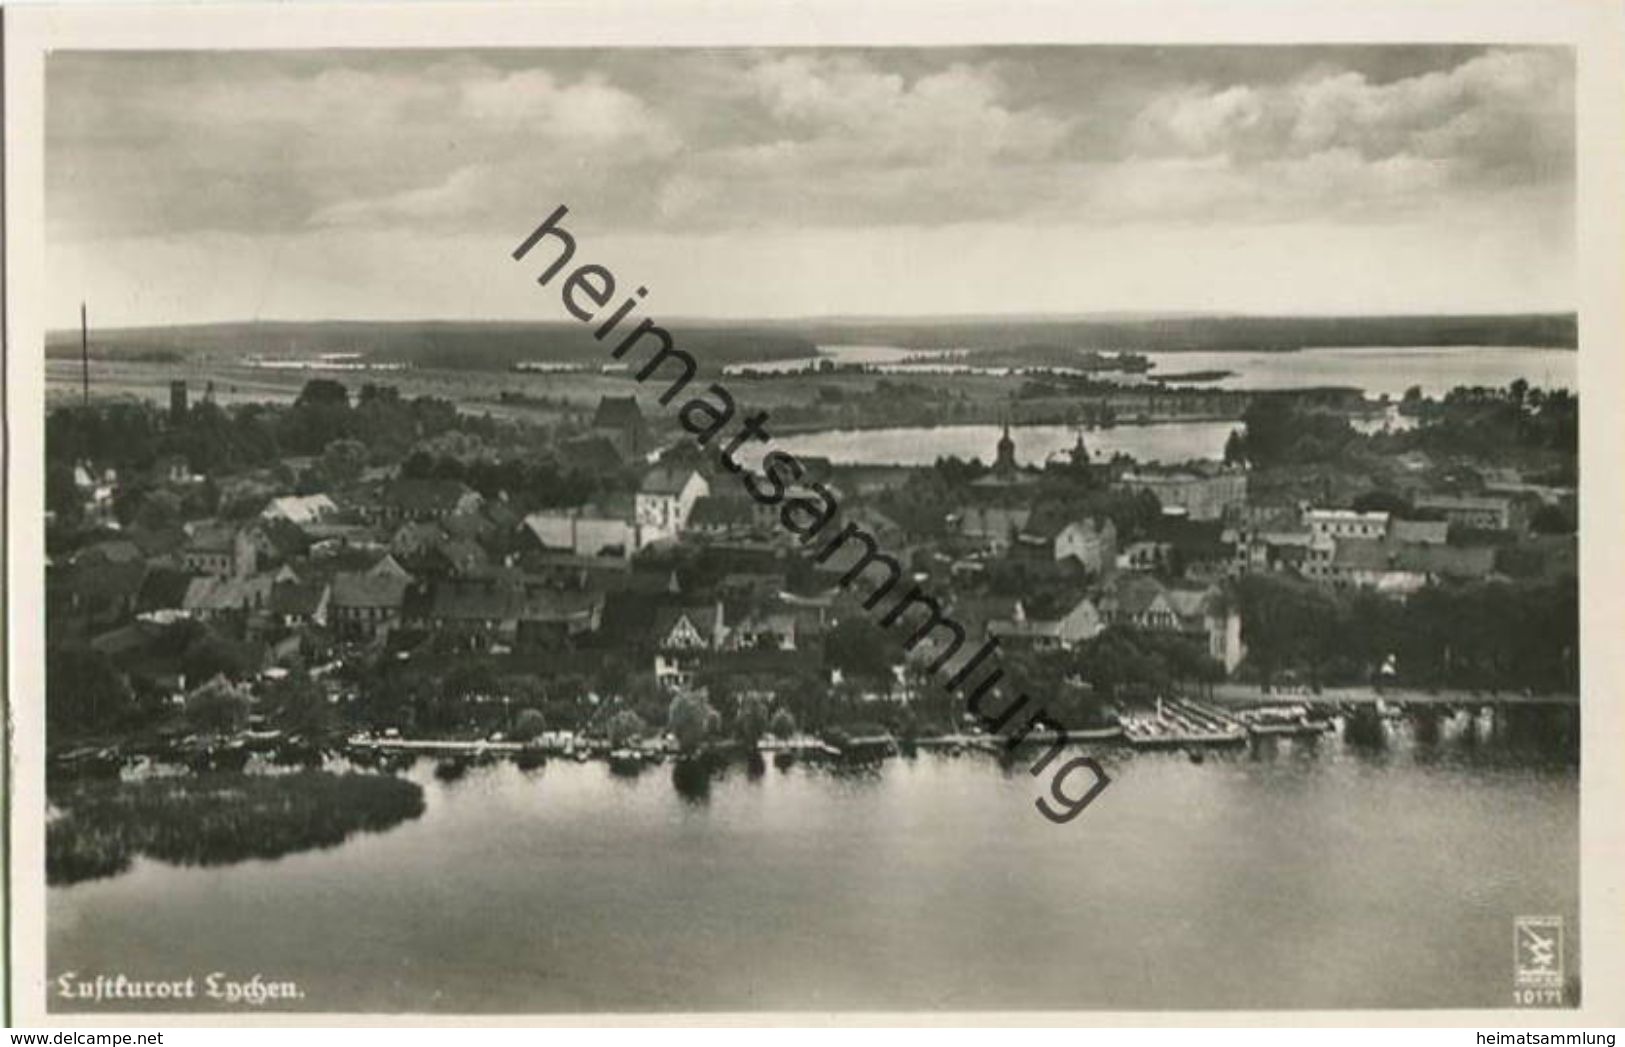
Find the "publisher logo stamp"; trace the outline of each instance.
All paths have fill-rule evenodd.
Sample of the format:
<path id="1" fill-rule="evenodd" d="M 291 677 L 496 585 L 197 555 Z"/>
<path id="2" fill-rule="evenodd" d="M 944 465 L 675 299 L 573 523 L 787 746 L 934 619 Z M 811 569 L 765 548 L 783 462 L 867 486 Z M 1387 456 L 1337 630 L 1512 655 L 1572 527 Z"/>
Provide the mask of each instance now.
<path id="1" fill-rule="evenodd" d="M 1515 984 L 1518 988 L 1561 989 L 1563 982 L 1563 933 L 1562 918 L 1558 916 L 1520 916 L 1515 918 L 1514 936 Z"/>

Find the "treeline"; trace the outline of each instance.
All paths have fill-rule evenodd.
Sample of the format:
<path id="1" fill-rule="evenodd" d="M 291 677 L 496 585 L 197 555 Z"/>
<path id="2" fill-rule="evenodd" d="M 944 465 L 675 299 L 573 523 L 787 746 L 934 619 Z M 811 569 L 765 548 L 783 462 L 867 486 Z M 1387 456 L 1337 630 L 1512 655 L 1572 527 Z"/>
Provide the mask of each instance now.
<path id="1" fill-rule="evenodd" d="M 1567 389 L 1543 390 L 1519 378 L 1504 388 L 1456 387 L 1439 400 L 1423 398 L 1419 386 L 1407 391 L 1400 408 L 1419 419 L 1416 428 L 1366 437 L 1354 429 L 1345 416 L 1315 409 L 1296 397 L 1256 396 L 1243 414 L 1244 427 L 1228 440 L 1224 455 L 1228 462 L 1245 462 L 1260 468 L 1328 462 L 1372 451 L 1389 454 L 1417 451 L 1438 455 L 1465 455 L 1494 461 L 1519 452 L 1546 452 L 1576 458 L 1578 450 L 1578 399 Z M 1574 482 L 1571 467 L 1565 482 Z"/>
<path id="2" fill-rule="evenodd" d="M 380 321 L 235 323 L 93 330 L 90 347 L 99 358 L 146 359 L 154 350 L 186 357 L 262 355 L 275 357 L 308 356 L 334 352 L 356 353 L 369 363 L 402 363 L 447 370 L 509 371 L 519 361 L 609 362 L 609 347 L 592 337 L 590 327 L 566 319 L 558 322 Z M 694 356 L 706 373 L 735 362 L 816 356 L 815 343 L 796 333 L 742 325 L 699 324 L 676 321 L 664 324 L 676 343 Z M 47 337 L 47 355 L 78 355 L 79 331 L 55 331 Z"/>
<path id="3" fill-rule="evenodd" d="M 1577 578 L 1429 586 L 1403 602 L 1365 589 L 1333 590 L 1282 575 L 1251 575 L 1239 580 L 1236 591 L 1247 655 L 1241 672 L 1266 684 L 1287 677 L 1314 685 L 1389 683 L 1412 687 L 1573 692 L 1578 686 L 1579 611 Z"/>
<path id="4" fill-rule="evenodd" d="M 1399 434 L 1401 439 L 1425 451 L 1492 457 L 1511 447 L 1578 456 L 1578 399 L 1567 389 L 1544 390 L 1519 379 L 1504 388 L 1456 387 L 1440 401 L 1424 400 L 1415 386 L 1407 392 L 1402 408 L 1417 413 L 1421 424 L 1412 432 Z"/>
<path id="5" fill-rule="evenodd" d="M 892 344 L 912 348 L 962 347 L 1013 348 L 1039 341 L 1118 350 L 1160 351 L 1193 350 L 1289 351 L 1312 348 L 1393 346 L 1526 346 L 1572 348 L 1577 346 L 1577 321 L 1574 313 L 1554 314 L 1437 316 L 1342 316 L 1306 317 L 1189 316 L 1120 318 L 951 320 L 943 319 L 808 322 L 788 321 L 783 324 L 821 344 Z"/>
<path id="6" fill-rule="evenodd" d="M 630 490 L 630 478 L 602 475 L 596 472 L 570 468 L 549 457 L 464 460 L 449 456 L 436 456 L 420 450 L 407 457 L 401 464 L 401 474 L 404 478 L 457 480 L 464 483 L 487 499 L 506 495 L 510 505 L 520 512 L 548 508 L 580 505 L 603 493 Z"/>
<path id="7" fill-rule="evenodd" d="M 455 403 L 433 397 L 401 398 L 395 388 L 369 384 L 362 388 L 353 403 L 344 385 L 330 379 L 310 380 L 292 406 L 260 403 L 226 406 L 204 399 L 191 405 L 182 424 L 173 424 L 167 409 L 145 401 L 64 407 L 51 412 L 46 421 L 46 461 L 72 464 L 83 460 L 122 471 L 149 468 L 164 456 L 181 455 L 195 471 L 211 473 L 263 466 L 285 456 L 320 456 L 335 439 L 359 439 L 374 460 L 398 460 L 418 441 L 453 429 L 486 436 L 495 431 L 496 423 L 458 414 Z"/>
<path id="8" fill-rule="evenodd" d="M 1243 415 L 1243 428 L 1233 432 L 1227 441 L 1224 456 L 1227 463 L 1246 463 L 1258 468 L 1321 462 L 1341 457 L 1362 438 L 1343 415 L 1314 410 L 1291 398 L 1282 396 L 1259 396 L 1252 399 Z"/>
<path id="9" fill-rule="evenodd" d="M 1052 517 L 1065 521 L 1089 518 L 1110 519 L 1116 527 L 1119 543 L 1143 536 L 1162 517 L 1161 504 L 1153 493 L 1128 491 L 1108 485 L 1105 471 L 1083 463 L 1058 460 L 1049 462 L 1032 486 L 1022 493 Z M 929 470 L 913 470 L 902 485 L 879 492 L 874 499 L 876 507 L 912 535 L 940 538 L 949 531 L 948 517 L 986 500 L 973 497 L 971 484 L 991 472 L 979 459 L 964 460 L 952 455 L 939 458 Z"/>

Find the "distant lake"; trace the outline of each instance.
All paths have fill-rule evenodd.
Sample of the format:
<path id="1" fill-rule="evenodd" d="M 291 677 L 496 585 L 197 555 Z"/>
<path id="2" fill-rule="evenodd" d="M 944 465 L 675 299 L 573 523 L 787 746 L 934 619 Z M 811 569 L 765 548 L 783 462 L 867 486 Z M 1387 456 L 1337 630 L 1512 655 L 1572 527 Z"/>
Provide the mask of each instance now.
<path id="1" fill-rule="evenodd" d="M 1243 428 L 1241 421 L 1180 421 L 1081 429 L 1064 425 L 1012 425 L 1010 431 L 1019 464 L 1039 466 L 1072 450 L 1081 434 L 1092 461 L 1101 462 L 1123 452 L 1141 462 L 1179 463 L 1198 459 L 1221 460 L 1230 432 Z M 827 430 L 775 437 L 772 447 L 802 456 L 825 457 L 838 464 L 932 465 L 939 457 L 978 458 L 985 464 L 992 464 L 1004 427 L 991 424 L 964 424 L 927 427 L 895 427 Z M 1354 428 L 1366 433 L 1415 427 L 1415 418 L 1390 410 L 1350 421 Z M 758 460 L 747 446 L 738 452 L 739 459 L 756 468 Z"/>
<path id="2" fill-rule="evenodd" d="M 1385 394 L 1397 400 L 1412 386 L 1420 386 L 1424 395 L 1438 397 L 1457 386 L 1505 387 L 1520 377 L 1537 387 L 1578 389 L 1578 352 L 1569 350 L 1505 347 L 1383 347 L 1365 348 L 1308 349 L 1295 352 L 1212 352 L 1202 351 L 1144 354 L 1155 364 L 1149 375 L 1216 370 L 1234 371 L 1231 377 L 1202 385 L 1209 388 L 1276 389 L 1309 386 L 1344 386 L 1361 388 L 1373 400 Z"/>
<path id="3" fill-rule="evenodd" d="M 1054 826 L 1032 810 L 1039 789 L 1021 762 L 1005 768 L 989 756 L 922 755 L 863 768 L 803 765 L 754 775 L 740 764 L 678 789 L 671 764 L 620 779 L 603 764 L 554 761 L 530 773 L 503 762 L 442 783 L 424 761 L 409 773 L 426 791 L 423 817 L 330 848 L 217 868 L 181 868 L 142 858 L 125 875 L 48 890 L 48 971 L 155 978 L 224 972 L 298 981 L 304 1009 L 496 1013 L 679 1010 L 1505 1007 L 1511 1004 L 1514 917 L 1531 913 L 1578 921 L 1578 771 L 1572 763 L 1514 749 L 1464 713 L 1426 742 L 1411 724 L 1392 724 L 1386 746 L 1364 748 L 1333 734 L 1311 741 L 1265 740 L 1194 766 L 1184 755 L 1099 751 L 1115 781 L 1072 825 Z M 1566 971 L 1577 971 L 1578 941 L 1565 934 Z"/>
<path id="4" fill-rule="evenodd" d="M 1233 372 L 1221 380 L 1198 383 L 1203 388 L 1274 389 L 1316 386 L 1361 387 L 1373 400 L 1385 394 L 1396 400 L 1415 384 L 1427 395 L 1438 396 L 1459 385 L 1505 387 L 1520 376 L 1536 387 L 1578 389 L 1578 353 L 1567 349 L 1498 347 L 1420 347 L 1322 348 L 1285 352 L 1248 351 L 1232 352 L 1200 351 L 1143 353 L 1154 365 L 1147 374 L 1101 373 L 1100 377 L 1122 382 L 1140 383 L 1156 376 L 1208 371 Z M 895 374 L 926 373 L 949 366 L 956 370 L 997 374 L 1009 373 L 1007 367 L 978 368 L 975 354 L 958 349 L 912 350 L 894 346 L 833 345 L 820 347 L 823 357 L 735 365 L 762 371 L 799 371 L 827 359 L 837 364 L 856 363 L 871 365 Z"/>
<path id="5" fill-rule="evenodd" d="M 940 457 L 978 458 L 985 464 L 992 464 L 1003 428 L 992 423 L 942 426 L 828 430 L 773 438 L 773 447 L 804 456 L 821 456 L 843 464 L 930 465 Z M 1241 427 L 1240 421 L 1202 421 L 1119 425 L 1107 429 L 1082 429 L 1085 445 L 1093 461 L 1104 461 L 1121 451 L 1141 462 L 1181 462 L 1193 459 L 1220 459 L 1230 432 Z M 1018 463 L 1041 466 L 1053 456 L 1064 454 L 1076 445 L 1080 429 L 1064 425 L 1018 425 L 1010 428 Z"/>

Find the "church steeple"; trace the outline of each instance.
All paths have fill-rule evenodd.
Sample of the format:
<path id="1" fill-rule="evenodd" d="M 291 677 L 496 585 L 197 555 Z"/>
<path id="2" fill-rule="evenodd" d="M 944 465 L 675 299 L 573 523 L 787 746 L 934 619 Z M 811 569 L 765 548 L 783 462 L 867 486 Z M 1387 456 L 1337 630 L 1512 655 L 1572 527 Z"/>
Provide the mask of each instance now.
<path id="1" fill-rule="evenodd" d="M 1089 456 L 1084 441 L 1082 429 L 1078 428 L 1075 445 L 1069 452 L 1071 460 L 1074 465 L 1089 465 Z"/>
<path id="2" fill-rule="evenodd" d="M 1003 434 L 997 445 L 997 454 L 994 468 L 996 472 L 1002 473 L 1015 471 L 1017 467 L 1015 456 L 1015 445 L 1010 433 L 1010 426 L 1007 418 L 1003 428 Z"/>

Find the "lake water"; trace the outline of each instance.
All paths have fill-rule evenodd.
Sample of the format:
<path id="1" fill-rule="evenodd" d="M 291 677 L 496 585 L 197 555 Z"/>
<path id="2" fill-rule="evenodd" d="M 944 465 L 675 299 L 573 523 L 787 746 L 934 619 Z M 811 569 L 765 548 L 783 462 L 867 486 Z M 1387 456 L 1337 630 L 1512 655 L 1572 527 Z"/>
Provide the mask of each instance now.
<path id="1" fill-rule="evenodd" d="M 1539 387 L 1577 389 L 1577 353 L 1564 350 L 1494 347 L 1320 348 L 1293 352 L 1188 352 L 1144 354 L 1155 363 L 1151 375 L 1216 370 L 1233 372 L 1222 380 L 1200 384 L 1203 388 L 1270 389 L 1333 385 L 1359 387 L 1371 398 L 1399 399 L 1411 386 L 1419 386 L 1425 395 L 1438 397 L 1459 385 L 1505 386 L 1520 377 Z M 928 465 L 944 455 L 993 461 L 1002 427 L 994 425 L 956 425 L 924 428 L 912 427 L 833 430 L 775 438 L 775 446 L 800 455 L 823 456 L 840 463 Z M 1084 431 L 1086 445 L 1096 461 L 1123 452 L 1143 462 L 1222 458 L 1226 439 L 1240 423 L 1204 421 L 1130 425 Z M 1018 462 L 1038 466 L 1073 447 L 1079 431 L 1066 425 L 1013 426 Z M 918 357 L 919 352 L 890 346 L 826 346 L 822 350 L 837 363 L 866 363 L 900 373 L 915 369 L 901 361 Z M 1414 420 L 1392 412 L 1355 422 L 1362 431 L 1408 427 Z M 799 369 L 808 361 L 779 361 L 767 369 Z M 1116 381 L 1141 381 L 1145 376 L 1109 374 Z"/>
<path id="2" fill-rule="evenodd" d="M 940 457 L 979 458 L 984 463 L 993 463 L 1003 427 L 991 423 L 929 427 L 904 427 L 821 431 L 773 438 L 773 447 L 800 455 L 823 456 L 839 463 L 930 465 Z M 1194 459 L 1220 459 L 1230 433 L 1242 424 L 1231 420 L 1128 425 L 1083 430 L 1084 443 L 1093 461 L 1104 461 L 1121 451 L 1141 462 L 1182 462 Z M 1076 427 L 1061 425 L 1027 425 L 1010 427 L 1017 460 L 1023 464 L 1039 465 L 1074 448 L 1080 432 Z"/>
<path id="3" fill-rule="evenodd" d="M 1196 383 L 1205 388 L 1244 389 L 1276 389 L 1321 386 L 1358 387 L 1372 397 L 1400 398 L 1411 386 L 1419 386 L 1425 395 L 1439 397 L 1458 385 L 1504 387 L 1519 377 L 1541 388 L 1578 388 L 1578 353 L 1567 349 L 1493 347 L 1422 347 L 1324 348 L 1285 352 L 1245 351 L 1234 352 L 1198 351 L 1144 353 L 1154 366 L 1147 374 L 1101 373 L 1102 378 L 1135 384 L 1156 376 L 1208 371 L 1229 371 L 1231 375 L 1216 381 Z M 976 368 L 974 353 L 962 356 L 960 350 L 909 350 L 893 346 L 839 345 L 820 347 L 823 357 L 742 365 L 758 371 L 800 371 L 827 358 L 838 364 L 863 363 L 900 375 L 944 370 L 1006 374 L 1010 368 Z M 952 363 L 922 362 L 934 354 L 947 357 Z"/>
<path id="4" fill-rule="evenodd" d="M 1569 350 L 1503 347 L 1316 348 L 1287 353 L 1255 352 L 1189 352 L 1145 354 L 1155 363 L 1150 375 L 1216 370 L 1235 372 L 1229 377 L 1213 383 L 1202 383 L 1203 387 L 1241 389 L 1279 389 L 1309 386 L 1339 386 L 1363 388 L 1368 397 L 1399 399 L 1411 386 L 1419 386 L 1425 396 L 1439 397 L 1458 385 L 1504 388 L 1520 377 L 1537 387 L 1578 389 L 1578 352 Z"/>
<path id="5" fill-rule="evenodd" d="M 1004 768 L 990 756 L 921 755 L 855 771 L 804 765 L 754 775 L 734 765 L 701 789 L 676 789 L 670 764 L 620 779 L 601 764 L 557 762 L 528 773 L 502 763 L 443 784 L 423 762 L 411 774 L 427 791 L 423 818 L 325 850 L 213 869 L 171 867 L 141 858 L 127 874 L 49 891 L 49 970 L 170 978 L 215 971 L 297 981 L 306 995 L 293 1006 L 316 1010 L 486 1012 L 721 1010 L 1495 1007 L 1511 1003 L 1514 916 L 1562 915 L 1568 972 L 1578 963 L 1578 780 L 1573 764 L 1511 749 L 1465 717 L 1426 744 L 1401 724 L 1385 749 L 1360 748 L 1338 737 L 1270 743 L 1192 764 L 1183 755 L 1101 752 L 1114 782 L 1073 824 L 1056 827 L 1033 811 L 1038 789 L 1023 763 Z"/>

